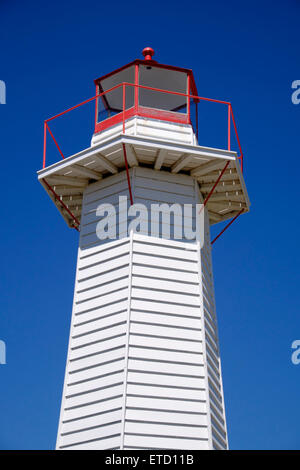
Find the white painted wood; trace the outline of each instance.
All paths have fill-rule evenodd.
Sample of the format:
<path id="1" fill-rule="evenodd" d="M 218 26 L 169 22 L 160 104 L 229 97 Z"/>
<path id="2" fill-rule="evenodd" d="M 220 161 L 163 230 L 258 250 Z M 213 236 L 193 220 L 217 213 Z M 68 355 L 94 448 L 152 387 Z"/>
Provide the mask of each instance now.
<path id="1" fill-rule="evenodd" d="M 64 450 L 89 450 L 110 449 L 120 449 L 120 435 L 118 434 L 119 435 L 114 435 L 111 437 L 103 439 L 98 439 L 86 442 L 82 444 L 69 445 L 68 447 L 64 447 L 63 451 Z"/>
<path id="2" fill-rule="evenodd" d="M 165 337 L 161 338 L 152 336 L 146 334 L 142 336 L 135 335 L 131 333 L 130 338 L 130 345 L 145 347 L 150 348 L 159 348 L 168 350 L 173 351 L 179 351 L 192 352 L 195 354 L 199 354 L 203 352 L 203 347 L 201 341 L 193 341 L 185 340 L 174 338 L 170 339 Z M 174 317 L 170 317 L 170 321 L 174 321 Z M 132 311 L 132 315 L 136 312 Z"/>
<path id="3" fill-rule="evenodd" d="M 166 424 L 154 423 L 143 423 L 136 421 L 130 422 L 126 421 L 125 432 L 135 434 L 144 434 L 153 436 L 160 435 L 164 435 L 172 437 L 175 436 L 183 436 L 186 438 L 190 437 L 193 438 L 197 438 L 208 439 L 207 426 L 181 426 L 179 423 L 175 426 Z"/>
<path id="4" fill-rule="evenodd" d="M 227 440 L 213 284 L 208 213 L 206 213 L 205 239 L 203 249 L 194 241 L 171 240 L 132 232 L 128 237 L 126 225 L 118 234 L 118 240 L 101 242 L 95 234 L 98 219 L 95 209 L 103 202 L 117 204 L 118 190 L 125 195 L 127 189 L 126 174 L 118 173 L 86 186 L 83 199 L 81 228 L 70 339 L 57 443 L 59 449 L 157 448 L 192 449 L 227 448 Z M 130 174 L 137 202 L 150 204 L 148 198 L 160 202 L 178 200 L 195 204 L 203 200 L 195 180 L 189 176 L 137 167 Z M 177 166 L 184 162 L 177 153 Z"/>
<path id="5" fill-rule="evenodd" d="M 203 414 L 179 413 L 173 413 L 172 411 L 168 411 L 162 410 L 162 411 L 138 409 L 128 407 L 126 416 L 128 421 L 130 420 L 132 421 L 157 422 L 180 424 L 200 426 L 207 426 L 207 417 L 205 413 Z"/>
<path id="6" fill-rule="evenodd" d="M 122 395 L 116 395 L 112 394 L 110 399 L 102 402 L 94 403 L 90 403 L 87 401 L 86 405 L 80 407 L 68 409 L 64 408 L 63 412 L 64 418 L 63 422 L 68 422 L 74 420 L 80 421 L 80 419 L 95 415 L 100 412 L 109 412 L 109 410 L 114 410 L 120 407 Z"/>
<path id="7" fill-rule="evenodd" d="M 95 390 L 103 388 L 112 386 L 113 384 L 122 382 L 123 378 L 123 370 L 114 372 L 112 375 L 101 376 L 100 378 L 95 378 L 92 380 L 83 382 L 76 384 L 68 384 L 66 388 L 66 397 L 73 396 L 81 393 L 85 393 L 91 390 Z"/>
<path id="8" fill-rule="evenodd" d="M 208 440 L 204 439 L 203 440 L 197 439 L 194 440 L 183 437 L 172 438 L 166 437 L 158 437 L 146 435 L 147 436 L 142 436 L 135 434 L 130 435 L 126 435 L 125 444 L 124 449 L 169 449 L 196 450 L 209 450 Z M 151 440 L 148 438 L 151 437 Z"/>
<path id="9" fill-rule="evenodd" d="M 97 161 L 98 159 L 102 166 L 110 172 L 114 174 L 118 172 L 118 168 L 112 163 L 103 155 L 99 153 L 98 152 L 95 156 L 95 157 Z"/>
<path id="10" fill-rule="evenodd" d="M 121 420 L 121 409 L 114 411 L 109 412 L 111 413 L 106 413 L 88 417 L 89 418 L 84 418 L 80 420 L 70 421 L 63 424 L 62 429 L 62 434 L 66 435 L 69 433 L 74 433 L 78 431 L 77 435 L 82 430 L 94 427 L 99 427 L 107 424 L 108 423 L 119 421 Z"/>
<path id="11" fill-rule="evenodd" d="M 88 392 L 77 396 L 71 397 L 66 397 L 65 406 L 66 404 L 66 409 L 75 407 L 84 406 L 88 403 L 96 402 L 110 398 L 113 395 L 121 395 L 123 388 L 123 380 L 122 382 L 113 387 Z"/>
<path id="12" fill-rule="evenodd" d="M 62 436 L 61 440 L 61 444 L 60 448 L 62 449 L 66 446 L 71 445 L 87 442 L 88 441 L 105 437 L 108 435 L 113 435 L 118 433 L 119 427 L 119 422 L 113 424 L 101 426 L 97 428 L 90 430 L 82 431 L 78 433 L 74 433 Z"/>
<path id="13" fill-rule="evenodd" d="M 204 383 L 204 375 L 202 376 L 200 375 L 196 377 L 194 376 L 187 376 L 187 374 L 174 374 L 171 370 L 166 374 L 154 373 L 150 373 L 146 371 L 139 369 L 130 369 L 128 372 L 128 382 L 143 383 L 155 385 L 170 386 L 178 387 L 178 384 L 184 383 L 184 387 L 197 388 L 203 388 Z M 201 372 L 199 370 L 199 375 Z"/>
<path id="14" fill-rule="evenodd" d="M 76 176 L 76 175 L 80 177 L 89 178 L 93 179 L 98 180 L 102 179 L 102 174 L 85 166 L 76 164 L 72 166 L 71 174 Z"/>
<path id="15" fill-rule="evenodd" d="M 126 153 L 127 159 L 129 166 L 134 167 L 134 166 L 138 166 L 138 160 L 136 156 L 136 154 L 133 147 L 131 145 L 127 144 L 125 145 L 126 149 Z"/>
<path id="16" fill-rule="evenodd" d="M 159 171 L 163 163 L 165 157 L 167 153 L 165 150 L 159 150 L 155 161 L 154 169 Z"/>

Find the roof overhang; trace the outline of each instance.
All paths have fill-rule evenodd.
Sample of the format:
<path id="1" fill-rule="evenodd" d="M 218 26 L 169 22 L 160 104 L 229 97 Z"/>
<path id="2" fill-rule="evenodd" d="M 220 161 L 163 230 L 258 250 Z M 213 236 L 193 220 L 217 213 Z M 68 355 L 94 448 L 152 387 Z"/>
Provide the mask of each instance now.
<path id="1" fill-rule="evenodd" d="M 83 192 L 88 184 L 124 170 L 125 166 L 123 150 L 123 143 L 126 147 L 127 158 L 129 167 L 139 166 L 145 166 L 174 173 L 190 174 L 198 182 L 200 191 L 205 200 L 225 166 L 229 162 L 226 169 L 208 202 L 207 207 L 211 224 L 221 222 L 237 215 L 243 209 L 244 213 L 249 210 L 250 204 L 244 180 L 236 152 L 175 142 L 170 142 L 151 137 L 118 134 L 54 164 L 38 171 L 38 178 L 51 199 L 69 226 L 74 226 L 74 218 L 70 217 L 70 213 L 80 221 Z"/>

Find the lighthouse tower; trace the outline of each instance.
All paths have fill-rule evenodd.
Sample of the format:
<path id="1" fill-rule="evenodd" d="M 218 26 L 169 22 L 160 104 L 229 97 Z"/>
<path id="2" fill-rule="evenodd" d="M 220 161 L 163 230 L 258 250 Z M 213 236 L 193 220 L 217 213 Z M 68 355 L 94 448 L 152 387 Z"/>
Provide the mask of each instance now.
<path id="1" fill-rule="evenodd" d="M 90 146 L 49 166 L 45 162 L 38 174 L 39 180 L 68 225 L 79 230 L 79 245 L 71 327 L 56 449 L 228 449 L 211 256 L 210 225 L 235 218 L 249 210 L 249 202 L 241 168 L 241 155 L 230 149 L 230 121 L 236 127 L 230 103 L 220 102 L 228 111 L 228 141 L 225 149 L 201 146 L 201 128 L 198 135 L 197 107 L 200 102 L 192 70 L 155 62 L 151 47 L 143 50 L 144 59 L 136 60 L 96 80 L 95 112 L 95 127 L 91 132 Z M 172 213 L 174 206 L 200 207 L 203 222 L 200 236 L 192 238 L 185 233 L 178 237 L 178 214 Z M 45 122 L 45 136 L 50 134 L 61 154 L 61 149 L 50 128 L 51 118 Z M 187 233 L 195 228 L 196 215 L 189 212 Z M 154 206 L 150 219 L 144 220 Z M 139 215 L 139 225 L 133 217 Z"/>

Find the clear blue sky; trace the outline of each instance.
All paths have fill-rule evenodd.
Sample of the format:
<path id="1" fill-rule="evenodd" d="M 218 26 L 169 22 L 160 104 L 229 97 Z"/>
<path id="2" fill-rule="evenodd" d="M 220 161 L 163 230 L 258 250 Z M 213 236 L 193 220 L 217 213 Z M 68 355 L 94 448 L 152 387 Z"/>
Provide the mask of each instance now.
<path id="1" fill-rule="evenodd" d="M 1 188 L 2 192 L 0 339 L 7 343 L 7 365 L 0 365 L 0 449 L 51 449 L 55 445 L 71 312 L 78 234 L 67 227 L 37 181 L 36 174 L 42 163 L 42 120 L 94 94 L 93 79 L 141 56 L 142 48 L 149 45 L 155 49 L 157 61 L 193 69 L 200 95 L 232 101 L 245 157 L 245 176 L 252 205 L 250 213 L 241 217 L 214 246 L 213 254 L 226 406 L 230 447 L 234 449 L 300 449 L 299 410 L 300 367 L 291 363 L 291 342 L 300 338 L 299 298 L 299 139 L 300 107 L 291 103 L 291 82 L 300 78 L 299 61 L 299 1 L 200 1 L 187 3 L 177 0 L 144 2 L 42 1 L 0 0 L 0 28 L 1 48 L 0 77 L 7 85 L 7 105 L 0 105 Z M 88 146 L 89 134 L 78 123 L 73 125 L 74 136 L 84 139 L 80 148 Z M 77 144 L 69 136 L 69 146 Z"/>

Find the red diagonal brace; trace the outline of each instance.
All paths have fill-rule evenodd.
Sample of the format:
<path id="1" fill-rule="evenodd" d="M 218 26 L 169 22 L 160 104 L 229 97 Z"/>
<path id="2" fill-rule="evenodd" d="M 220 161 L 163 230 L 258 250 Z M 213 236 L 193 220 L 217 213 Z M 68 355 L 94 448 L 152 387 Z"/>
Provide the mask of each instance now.
<path id="1" fill-rule="evenodd" d="M 46 126 L 56 146 L 63 160 L 65 158 L 55 138 L 50 128 L 46 122 Z"/>
<path id="2" fill-rule="evenodd" d="M 213 193 L 215 189 L 222 177 L 228 166 L 230 162 L 231 161 L 228 161 L 223 169 L 220 174 L 217 180 L 209 193 L 205 199 L 203 204 L 199 212 L 199 214 L 201 213 L 203 209 L 206 205 L 208 201 Z"/>
<path id="3" fill-rule="evenodd" d="M 68 208 L 65 204 L 60 198 L 59 196 L 54 190 L 48 183 L 45 179 L 41 180 L 46 184 L 47 188 L 51 191 L 57 201 L 60 203 L 70 216 L 77 225 L 77 227 L 74 223 L 73 228 L 74 228 L 78 231 L 79 231 L 78 227 L 80 226 L 80 222 L 78 220 L 74 215 Z"/>
<path id="4" fill-rule="evenodd" d="M 225 227 L 214 239 L 211 243 L 212 246 L 218 238 L 226 231 L 229 227 L 239 216 L 243 211 L 244 213 L 244 209 L 241 209 L 237 215 L 228 223 Z"/>
<path id="5" fill-rule="evenodd" d="M 228 161 L 223 169 L 220 174 L 217 180 L 212 188 L 210 192 L 207 196 L 205 200 L 203 205 L 206 206 L 207 203 L 214 191 L 219 182 L 227 168 L 230 162 L 231 161 Z"/>
<path id="6" fill-rule="evenodd" d="M 126 171 L 128 185 L 129 193 L 130 197 L 131 205 L 133 205 L 133 199 L 131 187 L 129 171 L 127 158 L 126 147 L 124 143 L 122 143 L 124 156 Z"/>

